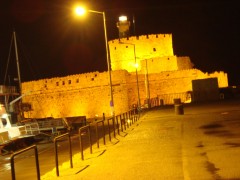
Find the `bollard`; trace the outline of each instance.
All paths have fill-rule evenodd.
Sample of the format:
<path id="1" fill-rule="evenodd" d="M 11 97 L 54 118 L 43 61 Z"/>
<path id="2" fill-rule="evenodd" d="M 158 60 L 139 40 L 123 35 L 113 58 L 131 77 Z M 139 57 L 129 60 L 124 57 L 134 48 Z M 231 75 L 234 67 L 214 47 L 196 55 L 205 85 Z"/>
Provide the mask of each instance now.
<path id="1" fill-rule="evenodd" d="M 174 105 L 175 109 L 175 114 L 178 115 L 183 115 L 184 113 L 184 111 L 183 104 L 176 104 Z"/>
<path id="2" fill-rule="evenodd" d="M 181 99 L 179 98 L 175 98 L 177 99 L 173 99 L 174 103 L 174 105 L 181 104 Z"/>
<path id="3" fill-rule="evenodd" d="M 160 99 L 160 106 L 163 106 L 164 104 L 164 100 L 162 99 Z"/>

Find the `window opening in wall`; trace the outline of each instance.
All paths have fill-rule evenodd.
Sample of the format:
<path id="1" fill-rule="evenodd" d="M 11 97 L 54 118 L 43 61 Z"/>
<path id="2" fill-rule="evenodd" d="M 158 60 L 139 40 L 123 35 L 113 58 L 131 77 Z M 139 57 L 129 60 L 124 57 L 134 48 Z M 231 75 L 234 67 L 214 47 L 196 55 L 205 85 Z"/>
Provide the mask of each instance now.
<path id="1" fill-rule="evenodd" d="M 156 50 L 156 48 L 153 48 L 154 53 Z"/>
<path id="2" fill-rule="evenodd" d="M 97 77 L 97 74 L 95 74 L 95 77 Z"/>
<path id="3" fill-rule="evenodd" d="M 59 86 L 59 82 L 56 82 L 56 86 Z"/>
<path id="4" fill-rule="evenodd" d="M 94 81 L 94 78 L 91 78 L 92 81 Z"/>
<path id="5" fill-rule="evenodd" d="M 79 83 L 79 79 L 78 80 L 77 78 L 76 83 Z"/>
<path id="6" fill-rule="evenodd" d="M 71 84 L 71 80 L 68 80 L 68 84 Z"/>
<path id="7" fill-rule="evenodd" d="M 45 88 L 47 88 L 47 84 L 45 84 Z"/>
<path id="8" fill-rule="evenodd" d="M 115 49 L 116 51 L 116 46 Z"/>
<path id="9" fill-rule="evenodd" d="M 62 85 L 65 85 L 65 81 L 64 82 L 63 80 Z"/>
<path id="10" fill-rule="evenodd" d="M 128 48 L 128 46 L 125 47 Z"/>
<path id="11" fill-rule="evenodd" d="M 166 58 L 169 60 L 170 60 L 170 58 Z"/>

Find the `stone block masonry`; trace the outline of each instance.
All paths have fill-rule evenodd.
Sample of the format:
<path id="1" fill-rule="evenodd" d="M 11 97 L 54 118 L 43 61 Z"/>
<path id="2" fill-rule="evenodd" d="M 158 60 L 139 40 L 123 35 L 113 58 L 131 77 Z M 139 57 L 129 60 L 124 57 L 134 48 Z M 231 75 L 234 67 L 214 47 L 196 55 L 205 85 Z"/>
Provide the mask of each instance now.
<path id="1" fill-rule="evenodd" d="M 164 104 L 172 104 L 174 98 L 181 98 L 183 103 L 189 97 L 189 92 L 193 91 L 192 86 L 192 81 L 198 79 L 217 78 L 218 87 L 228 87 L 228 81 L 227 74 L 223 72 L 205 73 L 192 67 L 194 66 L 189 57 L 178 57 L 173 54 L 172 38 L 172 34 L 158 34 L 150 35 L 136 36 L 109 41 L 109 45 L 111 61 L 113 98 L 114 102 L 114 113 L 119 114 L 125 112 L 138 103 L 138 88 L 139 90 L 141 105 L 149 98 L 160 98 L 164 100 Z M 110 104 L 110 95 L 109 76 L 108 72 L 90 72 L 90 73 L 71 75 L 64 77 L 58 77 L 22 83 L 22 93 L 31 92 L 23 97 L 23 102 L 30 103 L 32 107 L 32 111 L 25 113 L 25 117 L 32 118 L 41 118 L 52 117 L 56 118 L 78 116 L 85 116 L 88 118 L 93 118 L 96 116 L 100 116 L 104 113 L 109 117 L 112 111 Z M 138 76 L 136 76 L 136 72 L 135 59 L 138 66 Z M 137 86 L 137 77 L 139 81 Z"/>
<path id="2" fill-rule="evenodd" d="M 87 118 L 92 118 L 97 115 L 101 117 L 104 112 L 107 116 L 111 116 L 110 99 L 110 91 L 108 81 L 108 73 L 106 72 L 101 73 L 97 72 L 82 74 L 36 81 L 22 83 L 23 93 L 30 91 L 32 92 L 23 98 L 23 102 L 31 103 L 33 111 L 26 113 L 25 117 L 32 118 L 39 118 L 52 117 L 56 118 L 76 116 L 87 116 Z M 162 94 L 172 94 L 183 93 L 188 91 L 192 91 L 192 80 L 197 79 L 201 79 L 215 77 L 220 81 L 218 83 L 220 87 L 225 87 L 227 82 L 227 75 L 221 72 L 219 73 L 216 72 L 212 74 L 204 73 L 196 69 L 189 69 L 191 70 L 173 71 L 167 71 L 159 73 L 153 73 L 149 75 L 149 90 L 152 98 L 160 96 Z M 138 99 L 137 91 L 136 74 L 134 73 L 129 73 L 123 69 L 118 71 L 112 71 L 113 92 L 115 113 L 118 114 L 128 111 L 135 103 L 136 106 Z M 141 103 L 143 105 L 144 100 L 147 99 L 146 78 L 145 74 L 139 74 L 139 87 Z M 84 84 L 80 85 L 81 81 Z M 93 81 L 92 77 L 95 77 Z"/>
<path id="3" fill-rule="evenodd" d="M 22 84 L 22 89 L 23 93 L 26 92 L 31 91 L 31 93 L 23 98 L 23 102 L 30 102 L 32 106 L 33 111 L 26 113 L 26 116 L 31 116 L 28 118 L 40 118 L 51 117 L 58 118 L 62 117 L 81 116 L 86 116 L 90 118 L 95 117 L 96 115 L 100 116 L 104 113 L 109 117 L 111 113 L 110 102 L 110 89 L 108 76 L 108 72 L 98 73 L 100 72 L 94 72 L 92 73 L 82 74 L 56 78 L 34 81 L 30 82 L 26 82 Z M 126 83 L 126 71 L 116 71 L 112 73 L 113 80 L 113 89 L 115 109 L 115 113 L 127 111 L 129 107 L 128 102 L 127 90 Z"/>
<path id="4" fill-rule="evenodd" d="M 138 37 L 134 36 L 129 38 L 123 38 L 115 40 L 109 41 L 109 45 L 111 61 L 112 70 L 117 70 L 124 69 L 128 71 L 129 72 L 134 72 L 135 70 L 135 66 L 134 47 L 135 45 L 135 52 L 136 60 L 139 65 L 139 69 L 141 69 L 141 61 L 147 59 L 161 57 L 169 56 L 173 56 L 172 35 L 170 34 L 158 34 L 154 35 L 143 35 Z"/>

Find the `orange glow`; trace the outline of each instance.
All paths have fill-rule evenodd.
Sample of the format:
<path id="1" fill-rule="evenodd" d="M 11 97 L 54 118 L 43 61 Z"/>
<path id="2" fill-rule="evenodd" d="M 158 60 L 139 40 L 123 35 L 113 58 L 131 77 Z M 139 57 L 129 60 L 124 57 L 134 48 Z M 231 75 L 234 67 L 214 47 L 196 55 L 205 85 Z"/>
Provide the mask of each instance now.
<path id="1" fill-rule="evenodd" d="M 119 21 L 124 22 L 122 21 L 127 21 L 127 16 L 120 16 L 119 19 Z"/>
<path id="2" fill-rule="evenodd" d="M 134 64 L 135 68 L 138 68 L 139 64 L 138 66 L 138 63 L 136 63 Z"/>
<path id="3" fill-rule="evenodd" d="M 73 7 L 73 16 L 78 17 L 80 17 L 81 15 L 81 17 L 85 15 L 87 11 L 85 7 L 81 5 L 77 4 L 76 3 Z"/>
<path id="4" fill-rule="evenodd" d="M 86 12 L 86 10 L 82 7 L 79 6 L 75 8 L 75 13 L 77 16 L 81 16 L 85 14 Z"/>

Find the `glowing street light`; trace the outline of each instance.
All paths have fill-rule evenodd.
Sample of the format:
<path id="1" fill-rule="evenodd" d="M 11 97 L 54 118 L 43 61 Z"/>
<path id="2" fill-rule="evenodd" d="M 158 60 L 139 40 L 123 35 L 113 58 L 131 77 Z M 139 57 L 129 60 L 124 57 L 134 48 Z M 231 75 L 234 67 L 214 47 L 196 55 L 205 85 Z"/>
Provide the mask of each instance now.
<path id="1" fill-rule="evenodd" d="M 92 10 L 86 10 L 85 8 L 80 6 L 76 6 L 74 10 L 75 10 L 75 15 L 80 16 L 84 15 L 87 12 L 93 13 L 100 14 L 103 16 L 104 30 L 105 41 L 106 53 L 107 64 L 109 76 L 110 93 L 111 98 L 110 101 L 110 107 L 112 108 L 111 111 L 112 115 L 114 115 L 114 105 L 113 96 L 112 85 L 112 81 L 111 74 L 109 53 L 108 44 L 107 36 L 106 21 L 105 12 L 98 11 Z"/>
<path id="2" fill-rule="evenodd" d="M 136 63 L 134 64 L 135 68 L 138 68 L 139 67 L 138 63 Z"/>
<path id="3" fill-rule="evenodd" d="M 85 14 L 86 12 L 85 8 L 78 6 L 75 8 L 75 13 L 77 16 L 81 16 Z"/>

